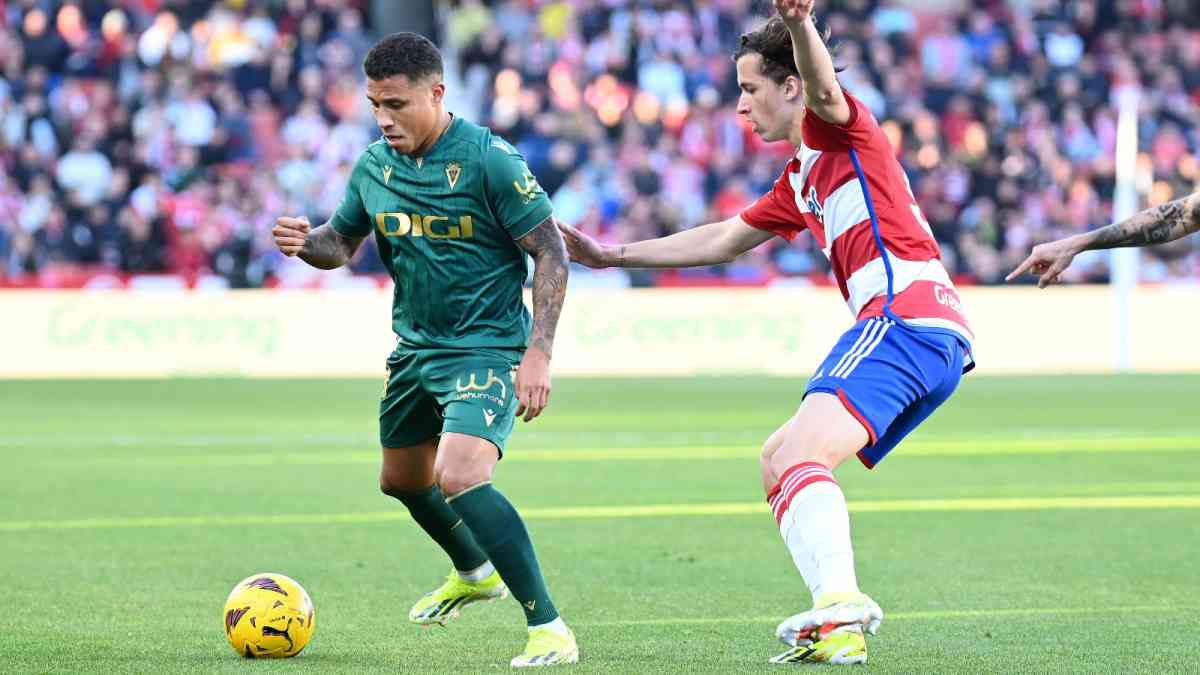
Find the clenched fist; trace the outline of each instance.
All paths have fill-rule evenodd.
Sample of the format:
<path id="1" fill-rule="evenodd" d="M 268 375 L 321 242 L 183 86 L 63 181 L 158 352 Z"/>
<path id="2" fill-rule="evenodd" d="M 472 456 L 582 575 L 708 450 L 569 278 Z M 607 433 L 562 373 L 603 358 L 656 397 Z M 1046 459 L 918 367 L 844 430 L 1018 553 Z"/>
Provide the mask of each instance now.
<path id="1" fill-rule="evenodd" d="M 784 22 L 790 25 L 795 25 L 800 24 L 809 19 L 812 14 L 816 0 L 773 0 L 775 8 Z"/>
<path id="2" fill-rule="evenodd" d="M 306 217 L 295 218 L 291 217 L 281 217 L 276 219 L 276 224 L 272 232 L 277 247 L 286 255 L 290 257 L 296 255 L 302 250 L 311 227 L 310 223 Z"/>

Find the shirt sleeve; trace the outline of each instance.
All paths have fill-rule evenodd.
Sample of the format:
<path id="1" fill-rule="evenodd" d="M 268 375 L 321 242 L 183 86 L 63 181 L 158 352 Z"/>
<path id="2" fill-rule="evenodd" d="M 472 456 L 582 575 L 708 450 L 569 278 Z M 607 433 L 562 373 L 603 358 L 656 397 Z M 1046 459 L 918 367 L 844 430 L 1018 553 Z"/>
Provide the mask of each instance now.
<path id="1" fill-rule="evenodd" d="M 755 228 L 773 233 L 790 241 L 796 237 L 804 227 L 801 216 L 795 204 L 794 193 L 789 178 L 790 164 L 776 181 L 771 191 L 763 195 L 739 215 L 743 221 Z"/>
<path id="2" fill-rule="evenodd" d="M 514 240 L 523 237 L 552 215 L 553 209 L 550 200 L 531 172 L 522 156 L 507 142 L 493 135 L 484 153 L 485 182 L 488 204 L 499 222 Z"/>
<path id="3" fill-rule="evenodd" d="M 850 107 L 850 119 L 843 125 L 833 124 L 821 118 L 810 110 L 806 111 L 802 124 L 802 137 L 807 146 L 820 151 L 834 151 L 845 150 L 856 144 L 862 144 L 867 142 L 878 125 L 870 110 L 858 99 L 843 89 L 843 93 Z"/>
<path id="4" fill-rule="evenodd" d="M 330 220 L 331 227 L 341 235 L 354 238 L 364 238 L 372 232 L 371 215 L 367 213 L 361 197 L 361 188 L 365 180 L 369 180 L 368 171 L 372 160 L 368 152 L 364 152 L 357 161 L 348 179 L 344 196 Z"/>

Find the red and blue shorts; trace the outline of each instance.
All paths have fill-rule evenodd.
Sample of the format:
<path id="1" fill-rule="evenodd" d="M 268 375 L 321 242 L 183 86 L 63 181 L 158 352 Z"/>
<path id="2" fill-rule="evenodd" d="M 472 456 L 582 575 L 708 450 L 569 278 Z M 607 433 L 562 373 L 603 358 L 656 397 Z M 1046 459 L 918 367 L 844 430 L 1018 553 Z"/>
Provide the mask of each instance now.
<path id="1" fill-rule="evenodd" d="M 934 412 L 955 390 L 964 371 L 964 363 L 970 362 L 969 347 L 961 337 L 947 331 L 914 327 L 886 316 L 863 319 L 843 335 L 808 384 L 805 393 L 823 392 L 838 396 L 845 407 L 865 427 L 871 441 L 857 454 L 864 465 L 872 469 L 905 437 Z"/>

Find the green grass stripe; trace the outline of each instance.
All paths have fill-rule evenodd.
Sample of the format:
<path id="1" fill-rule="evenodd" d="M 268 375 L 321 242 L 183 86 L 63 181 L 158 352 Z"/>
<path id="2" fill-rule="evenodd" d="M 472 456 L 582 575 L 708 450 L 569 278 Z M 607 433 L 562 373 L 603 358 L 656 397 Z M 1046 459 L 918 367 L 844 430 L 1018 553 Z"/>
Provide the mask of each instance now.
<path id="1" fill-rule="evenodd" d="M 1200 508 L 1200 495 L 1173 495 L 1167 496 L 1052 497 L 1044 498 L 986 498 L 879 500 L 853 502 L 849 504 L 851 512 L 867 513 L 874 512 L 972 511 L 987 511 L 1077 509 L 1157 509 L 1180 508 L 1185 509 Z"/>
<path id="2" fill-rule="evenodd" d="M 965 447 L 979 453 L 1017 454 L 1053 451 L 1121 451 L 1133 448 L 1152 450 L 1200 449 L 1200 436 L 1193 433 L 1163 434 L 1128 433 L 1114 430 L 1102 436 L 1059 430 L 1042 429 L 1019 431 L 1011 430 L 997 434 L 942 435 L 933 439 L 921 436 L 906 440 L 904 446 L 920 453 L 961 452 Z M 274 433 L 172 433 L 150 434 L 0 434 L 0 448 L 81 447 L 105 447 L 155 448 L 160 447 L 256 447 L 260 446 L 327 447 L 375 445 L 374 433 L 322 433 L 278 432 Z M 609 448 L 625 450 L 676 450 L 698 448 L 717 450 L 733 450 L 759 445 L 773 429 L 758 430 L 677 432 L 657 431 L 590 431 L 568 432 L 525 430 L 514 436 L 514 445 L 559 446 L 581 448 L 580 452 L 593 451 L 610 452 Z"/>
<path id="3" fill-rule="evenodd" d="M 982 609 L 954 610 L 932 610 L 886 613 L 884 623 L 895 621 L 958 619 L 968 619 L 1019 616 L 1050 616 L 1125 613 L 1188 614 L 1191 610 L 1181 607 L 1145 606 L 1125 606 L 1121 607 L 1030 608 Z M 579 623 L 579 625 L 598 626 L 632 626 L 730 624 L 778 624 L 783 617 L 668 617 L 664 618 Z"/>
<path id="4" fill-rule="evenodd" d="M 1200 449 L 1200 437 L 1143 437 L 1091 439 L 981 439 L 954 441 L 907 441 L 895 452 L 910 457 L 991 456 L 1075 453 L 1177 452 Z M 247 453 L 207 453 L 201 454 L 115 457 L 95 457 L 83 460 L 53 459 L 45 462 L 59 465 L 78 465 L 84 463 L 104 465 L 236 467 L 241 466 L 372 464 L 380 461 L 379 451 L 346 451 Z M 597 461 L 680 461 L 754 458 L 759 452 L 755 444 L 736 446 L 638 447 L 598 448 L 575 450 L 513 448 L 505 456 L 506 463 Z M 170 436 L 161 439 L 155 445 L 172 446 Z"/>
<path id="5" fill-rule="evenodd" d="M 877 513 L 947 511 L 1012 511 L 1070 509 L 1200 509 L 1200 495 L 1177 495 L 1172 496 L 1124 496 L 1090 497 L 868 500 L 850 502 L 849 507 L 853 513 Z M 366 523 L 408 520 L 407 514 L 397 511 L 326 514 L 195 516 L 161 516 L 48 520 L 0 521 L 0 531 L 12 532 L 42 530 L 260 525 Z M 675 504 L 610 506 L 544 507 L 525 508 L 520 511 L 526 519 L 585 519 L 739 515 L 766 513 L 768 509 L 765 502 L 741 503 Z"/>

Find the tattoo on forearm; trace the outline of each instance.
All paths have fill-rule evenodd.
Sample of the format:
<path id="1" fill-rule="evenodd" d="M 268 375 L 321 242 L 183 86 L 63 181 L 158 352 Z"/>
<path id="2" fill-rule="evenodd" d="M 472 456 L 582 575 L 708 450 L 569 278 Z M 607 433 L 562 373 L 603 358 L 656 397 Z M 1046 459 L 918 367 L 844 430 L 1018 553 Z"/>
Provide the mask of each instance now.
<path id="1" fill-rule="evenodd" d="M 1123 247 L 1140 247 L 1156 245 L 1175 240 L 1200 229 L 1200 194 L 1163 204 L 1158 207 L 1144 211 L 1124 221 L 1097 230 L 1087 248 L 1096 250 Z"/>
<path id="2" fill-rule="evenodd" d="M 335 269 L 346 264 L 357 249 L 357 241 L 341 235 L 328 225 L 322 225 L 312 230 L 307 237 L 303 248 L 299 254 L 300 258 L 311 265 L 320 269 Z"/>
<path id="3" fill-rule="evenodd" d="M 534 258 L 535 264 L 533 283 L 533 329 L 529 341 L 529 346 L 538 348 L 546 354 L 551 355 L 556 328 L 565 298 L 569 259 L 565 245 L 552 216 L 516 242 Z"/>

